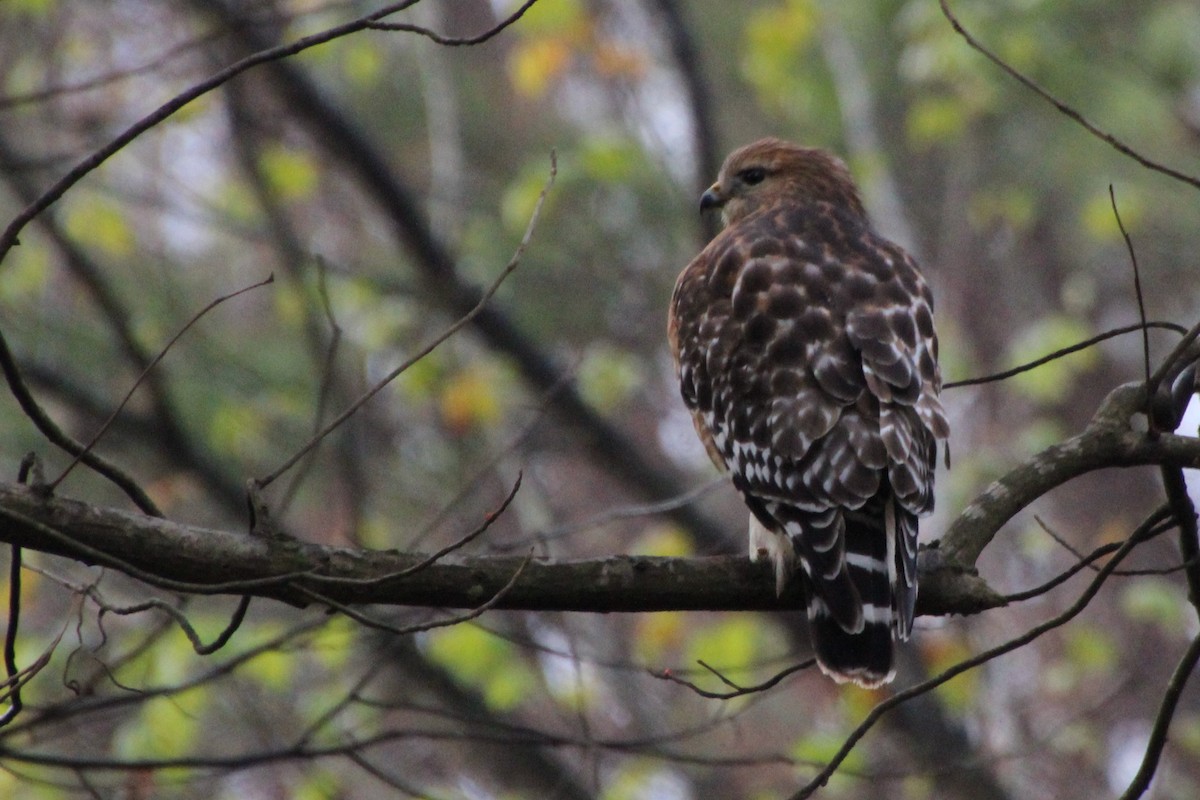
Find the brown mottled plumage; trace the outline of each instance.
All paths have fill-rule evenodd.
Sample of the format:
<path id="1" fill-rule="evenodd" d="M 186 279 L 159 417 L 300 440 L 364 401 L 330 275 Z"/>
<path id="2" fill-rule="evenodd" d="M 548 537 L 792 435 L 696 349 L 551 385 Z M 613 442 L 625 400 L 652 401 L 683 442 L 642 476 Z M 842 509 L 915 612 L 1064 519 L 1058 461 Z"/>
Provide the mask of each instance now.
<path id="1" fill-rule="evenodd" d="M 892 640 L 910 635 L 916 595 L 917 516 L 932 510 L 936 440 L 948 437 L 948 425 L 937 395 L 941 387 L 930 292 L 911 256 L 872 230 L 852 179 L 843 162 L 827 152 L 765 138 L 730 154 L 716 182 L 702 197 L 701 209 L 720 207 L 726 228 L 680 273 L 672 300 L 668 329 L 683 396 L 713 462 L 727 470 L 751 511 L 750 550 L 755 559 L 764 551 L 773 561 L 779 591 L 797 574 L 805 590 L 815 648 L 823 670 L 837 680 L 875 687 L 893 677 Z"/>

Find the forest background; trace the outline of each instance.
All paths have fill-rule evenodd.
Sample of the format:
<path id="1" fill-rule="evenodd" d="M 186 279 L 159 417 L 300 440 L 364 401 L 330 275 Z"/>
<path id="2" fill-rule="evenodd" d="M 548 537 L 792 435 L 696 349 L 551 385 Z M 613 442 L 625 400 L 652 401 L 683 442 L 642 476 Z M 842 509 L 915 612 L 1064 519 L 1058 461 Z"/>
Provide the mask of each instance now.
<path id="1" fill-rule="evenodd" d="M 9 389 L 0 401 L 0 536 L 5 548 L 7 711 L 0 719 L 0 795 L 17 798 L 643 798 L 1194 797 L 1200 794 L 1200 692 L 1185 683 L 1200 656 L 1195 525 L 1182 467 L 1200 467 L 1196 415 L 1185 416 L 1197 352 L 1177 347 L 1200 314 L 1200 9 L 1193 0 L 938 1 L 498 0 L 399 3 L 319 2 L 4 0 L 0 15 L 0 357 Z M 1001 380 L 947 387 L 953 467 L 939 470 L 936 514 L 922 523 L 923 541 L 952 544 L 928 555 L 923 614 L 889 691 L 837 687 L 814 670 L 795 598 L 774 599 L 766 578 L 744 560 L 745 508 L 707 461 L 678 395 L 665 342 L 666 305 L 676 275 L 714 231 L 696 209 L 725 151 L 766 134 L 838 151 L 857 176 L 877 228 L 915 253 L 935 291 L 943 377 L 951 384 L 998 373 L 1115 330 L 1116 335 Z M 350 408 L 358 408 L 309 450 L 304 443 Z M 1163 390 L 1147 422 L 1146 379 Z M 79 465 L 71 454 L 104 432 Z"/>

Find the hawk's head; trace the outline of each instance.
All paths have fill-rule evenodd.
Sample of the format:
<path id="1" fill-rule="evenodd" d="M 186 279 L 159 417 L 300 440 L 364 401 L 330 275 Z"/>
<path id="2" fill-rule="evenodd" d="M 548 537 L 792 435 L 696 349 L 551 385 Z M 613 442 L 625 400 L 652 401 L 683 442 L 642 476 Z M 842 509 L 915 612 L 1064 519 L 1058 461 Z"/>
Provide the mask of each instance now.
<path id="1" fill-rule="evenodd" d="M 701 211 L 720 207 L 724 224 L 728 226 L 757 211 L 771 207 L 783 200 L 806 203 L 825 201 L 866 216 L 857 189 L 845 164 L 837 157 L 821 149 L 803 147 L 775 138 L 764 138 L 736 150 L 726 158 L 716 182 L 701 197 Z"/>

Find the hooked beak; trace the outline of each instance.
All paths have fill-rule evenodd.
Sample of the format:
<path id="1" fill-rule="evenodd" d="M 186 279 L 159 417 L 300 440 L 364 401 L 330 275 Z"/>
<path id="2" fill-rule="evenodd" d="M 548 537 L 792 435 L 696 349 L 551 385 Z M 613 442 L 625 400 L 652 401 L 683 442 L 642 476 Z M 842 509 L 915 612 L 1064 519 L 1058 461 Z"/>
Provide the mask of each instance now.
<path id="1" fill-rule="evenodd" d="M 714 208 L 720 208 L 725 204 L 726 199 L 720 192 L 720 188 L 719 183 L 715 183 L 707 190 L 703 194 L 700 200 L 700 209 L 701 213 Z"/>

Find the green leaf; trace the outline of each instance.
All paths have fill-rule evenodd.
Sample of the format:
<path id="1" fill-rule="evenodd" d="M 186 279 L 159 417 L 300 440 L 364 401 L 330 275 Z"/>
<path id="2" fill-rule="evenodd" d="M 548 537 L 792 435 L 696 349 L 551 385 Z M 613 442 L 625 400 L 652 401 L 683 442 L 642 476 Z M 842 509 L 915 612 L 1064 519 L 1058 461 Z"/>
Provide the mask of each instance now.
<path id="1" fill-rule="evenodd" d="M 552 0 L 552 2 L 538 2 L 524 14 L 515 29 L 521 36 L 543 36 L 548 34 L 563 33 L 586 23 L 584 0 Z M 516 6 L 515 1 L 511 5 Z"/>
<path id="2" fill-rule="evenodd" d="M 310 153 L 280 145 L 274 145 L 264 150 L 260 159 L 261 168 L 268 183 L 286 200 L 302 199 L 311 195 L 315 189 L 318 182 L 318 171 Z"/>
<path id="3" fill-rule="evenodd" d="M 304 778 L 291 789 L 290 796 L 294 800 L 324 800 L 341 796 L 342 785 L 337 776 L 333 773 L 323 769 L 309 767 L 304 772 Z"/>
<path id="4" fill-rule="evenodd" d="M 430 657 L 450 670 L 458 679 L 479 689 L 488 705 L 496 710 L 509 710 L 517 706 L 533 689 L 535 681 L 532 674 L 522 661 L 512 644 L 468 623 L 429 632 L 425 640 L 425 647 Z"/>
<path id="5" fill-rule="evenodd" d="M 579 164 L 588 177 L 596 181 L 615 183 L 623 183 L 629 181 L 641 160 L 641 151 L 627 139 L 614 137 L 591 137 L 584 144 L 579 155 Z"/>
<path id="6" fill-rule="evenodd" d="M 508 187 L 503 194 L 500 203 L 500 216 L 507 231 L 516 234 L 523 234 L 528 225 L 548 177 L 548 169 L 544 160 L 526 166 L 521 173 Z M 550 192 L 547 197 L 543 213 L 548 213 L 556 193 Z"/>
<path id="7" fill-rule="evenodd" d="M 1133 621 L 1155 625 L 1173 635 L 1185 635 L 1187 628 L 1186 601 L 1180 590 L 1164 580 L 1151 577 L 1142 577 L 1131 582 L 1124 589 L 1121 595 L 1121 607 L 1126 616 Z"/>
<path id="8" fill-rule="evenodd" d="M 817 27 L 816 12 L 810 0 L 791 0 L 781 5 L 756 11 L 750 15 L 744 31 L 746 43 L 743 49 L 742 71 L 765 104 L 786 113 L 790 109 L 795 108 L 797 113 L 803 115 L 805 111 L 798 106 L 811 106 L 813 82 L 805 79 L 808 72 L 800 67 L 814 44 Z"/>
<path id="9" fill-rule="evenodd" d="M 1064 357 L 1058 358 L 1031 370 L 1019 374 L 1008 380 L 1019 391 L 1037 401 L 1051 403 L 1063 399 L 1070 391 L 1074 377 L 1092 367 L 1100 358 L 1095 348 L 1089 348 Z M 1063 315 L 1053 315 L 1042 319 L 1024 330 L 1010 346 L 1007 362 L 1012 367 L 1032 361 L 1087 338 L 1091 333 L 1080 321 Z"/>
<path id="10" fill-rule="evenodd" d="M 1111 198 L 1106 187 L 1096 192 L 1088 199 L 1081 211 L 1081 222 L 1086 232 L 1094 239 L 1104 242 L 1119 242 L 1123 240 L 1113 207 Z M 1139 190 L 1132 186 L 1113 187 L 1120 219 L 1128 233 L 1138 228 L 1143 217 L 1146 205 L 1145 199 Z"/>
<path id="11" fill-rule="evenodd" d="M 688 643 L 686 659 L 691 662 L 703 661 L 719 671 L 748 669 L 760 659 L 760 654 L 766 639 L 764 625 L 755 615 L 739 614 L 729 614 L 714 624 L 700 628 L 693 634 Z"/>
<path id="12" fill-rule="evenodd" d="M 958 139 L 966 129 L 967 115 L 961 100 L 955 97 L 941 96 L 930 96 L 916 100 L 909 109 L 906 121 L 906 132 L 911 143 L 919 149 L 933 145 Z"/>
<path id="13" fill-rule="evenodd" d="M 264 418 L 261 410 L 245 404 L 237 403 L 224 403 L 216 408 L 209 423 L 209 440 L 213 447 L 221 452 L 244 458 L 250 458 L 260 454 L 265 446 L 263 435 Z"/>
<path id="14" fill-rule="evenodd" d="M 383 70 L 384 63 L 376 40 L 360 37 L 350 37 L 342 40 L 341 61 L 342 72 L 350 82 L 359 86 L 369 86 L 378 79 Z"/>
<path id="15" fill-rule="evenodd" d="M 4 0 L 0 5 L 0 16 L 24 16 L 28 17 L 47 16 L 58 7 L 58 0 Z"/>
<path id="16" fill-rule="evenodd" d="M 22 246 L 9 252 L 5 259 L 3 278 L 0 282 L 0 303 L 20 303 L 34 298 L 43 291 L 49 272 L 49 252 L 45 245 L 34 235 L 22 234 Z"/>
<path id="17" fill-rule="evenodd" d="M 1105 631 L 1093 625 L 1078 624 L 1065 632 L 1064 643 L 1066 656 L 1075 667 L 1086 673 L 1102 673 L 1111 671 L 1117 660 L 1117 650 L 1111 635 Z"/>
<path id="18" fill-rule="evenodd" d="M 113 754 L 123 759 L 139 759 L 185 757 L 192 751 L 199 729 L 200 715 L 204 709 L 207 692 L 201 689 L 194 689 L 164 697 L 152 698 L 143 703 L 138 714 L 120 727 L 113 740 Z"/>
<path id="19" fill-rule="evenodd" d="M 805 764 L 824 766 L 836 755 L 844 743 L 845 735 L 837 732 L 816 730 L 802 737 L 792 744 L 790 751 L 793 758 Z M 856 771 L 864 769 L 865 761 L 862 747 L 851 750 L 842 763 L 841 768 L 847 771 Z M 829 788 L 834 792 L 844 791 L 853 786 L 850 779 L 839 771 L 832 776 Z"/>
<path id="20" fill-rule="evenodd" d="M 644 383 L 644 376 L 641 361 L 635 356 L 600 343 L 589 347 L 579 367 L 578 376 L 580 390 L 585 399 L 602 411 L 611 411 L 634 390 Z"/>
<path id="21" fill-rule="evenodd" d="M 127 257 L 134 252 L 136 241 L 135 236 L 121 208 L 107 199 L 98 198 L 72 205 L 66 214 L 65 227 L 72 239 L 112 257 Z"/>

